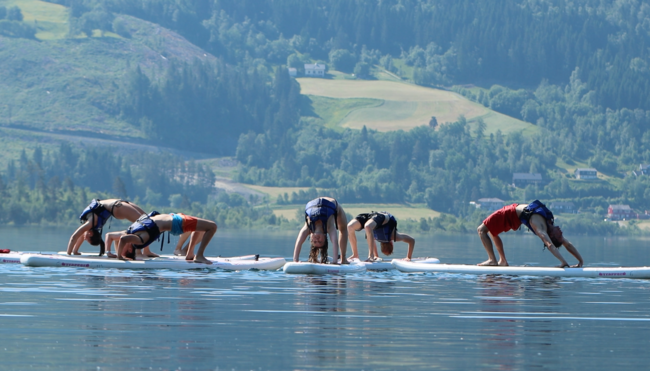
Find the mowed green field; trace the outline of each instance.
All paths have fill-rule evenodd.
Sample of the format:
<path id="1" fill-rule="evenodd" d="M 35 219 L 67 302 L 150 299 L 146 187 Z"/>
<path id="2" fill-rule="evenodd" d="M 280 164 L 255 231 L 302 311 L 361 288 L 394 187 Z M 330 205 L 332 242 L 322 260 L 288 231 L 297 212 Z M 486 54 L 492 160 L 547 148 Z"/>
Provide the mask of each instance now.
<path id="1" fill-rule="evenodd" d="M 31 25 L 35 26 L 37 30 L 36 37 L 41 40 L 63 39 L 68 33 L 69 28 L 68 21 L 68 9 L 62 5 L 36 0 L 0 0 L 0 6 L 10 7 L 15 6 L 20 8 L 24 18 L 23 21 Z"/>
<path id="2" fill-rule="evenodd" d="M 475 124 L 480 117 L 487 125 L 486 134 L 495 133 L 499 130 L 505 134 L 516 131 L 522 131 L 526 134 L 534 132 L 538 129 L 533 125 L 493 111 L 454 92 L 424 87 L 401 82 L 376 80 L 334 80 L 315 78 L 298 78 L 301 88 L 301 93 L 308 95 L 312 98 L 315 113 L 321 117 L 327 126 L 339 126 L 348 128 L 361 129 L 364 125 L 368 128 L 380 131 L 409 130 L 415 127 L 428 124 L 432 116 L 436 117 L 439 124 L 455 122 L 462 114 L 470 124 Z M 321 97 L 339 100 L 337 103 L 325 101 Z M 354 100 L 349 104 L 345 104 L 348 100 Z M 338 108 L 333 110 L 332 105 Z"/>

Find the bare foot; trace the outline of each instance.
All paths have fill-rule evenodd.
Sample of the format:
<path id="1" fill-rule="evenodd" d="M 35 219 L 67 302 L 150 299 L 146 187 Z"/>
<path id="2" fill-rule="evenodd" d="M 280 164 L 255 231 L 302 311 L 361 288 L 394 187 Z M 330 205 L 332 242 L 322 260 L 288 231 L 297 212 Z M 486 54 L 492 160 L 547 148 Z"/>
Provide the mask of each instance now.
<path id="1" fill-rule="evenodd" d="M 487 261 L 477 264 L 477 266 L 497 266 L 497 262 L 496 262 L 492 260 L 487 260 Z"/>
<path id="2" fill-rule="evenodd" d="M 116 255 L 111 252 L 107 252 L 106 255 L 109 258 L 115 258 L 118 256 Z"/>
<path id="3" fill-rule="evenodd" d="M 502 266 L 509 266 L 508 262 L 506 261 L 499 261 L 499 264 L 497 265 Z"/>
<path id="4" fill-rule="evenodd" d="M 74 254 L 72 255 L 81 255 L 83 254 L 77 251 L 72 253 Z"/>
<path id="5" fill-rule="evenodd" d="M 176 256 L 180 256 L 184 255 L 181 250 L 174 250 L 173 255 Z"/>
<path id="6" fill-rule="evenodd" d="M 152 252 L 147 253 L 149 254 L 143 254 L 144 256 L 149 257 L 156 258 L 154 257 L 159 257 L 159 255 Z"/>
<path id="7" fill-rule="evenodd" d="M 193 261 L 197 263 L 212 264 L 214 264 L 211 261 L 202 256 L 195 256 Z"/>
<path id="8" fill-rule="evenodd" d="M 193 255 L 189 255 L 191 256 L 186 256 L 185 260 L 189 261 L 193 261 L 195 258 L 195 256 Z"/>
<path id="9" fill-rule="evenodd" d="M 340 264 L 350 264 L 350 263 L 347 259 L 343 259 L 345 260 L 342 260 Z"/>
<path id="10" fill-rule="evenodd" d="M 374 262 L 375 260 L 375 258 L 371 257 L 368 258 L 364 261 L 367 262 Z"/>

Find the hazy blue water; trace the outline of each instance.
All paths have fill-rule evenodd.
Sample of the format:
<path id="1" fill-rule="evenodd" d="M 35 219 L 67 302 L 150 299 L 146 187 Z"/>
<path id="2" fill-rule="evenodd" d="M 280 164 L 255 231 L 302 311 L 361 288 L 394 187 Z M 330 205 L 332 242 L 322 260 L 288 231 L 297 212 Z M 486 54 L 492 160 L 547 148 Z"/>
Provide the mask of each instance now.
<path id="1" fill-rule="evenodd" d="M 418 274 L 409 275 L 396 272 L 368 273 L 344 276 L 290 276 L 279 272 L 165 271 L 149 272 L 55 268 L 33 268 L 6 264 L 0 266 L 0 369 L 109 370 L 133 369 L 176 370 L 308 370 L 341 369 L 359 370 L 426 369 L 458 370 L 475 369 L 519 370 L 540 369 L 646 369 L 650 358 L 646 351 L 650 319 L 650 280 L 567 279 Z M 602 238 L 571 238 L 589 265 L 650 265 L 646 239 Z M 244 235 L 219 231 L 206 254 L 228 256 L 254 253 L 290 257 L 295 234 L 275 233 Z M 416 256 L 435 256 L 448 263 L 476 263 L 486 258 L 477 236 L 417 236 Z M 0 230 L 0 249 L 62 251 L 73 229 L 4 228 Z M 510 264 L 557 265 L 549 251 L 542 251 L 541 241 L 531 236 L 505 235 L 504 240 Z M 405 254 L 406 246 L 396 246 L 398 258 Z M 569 263 L 575 262 L 562 250 Z"/>

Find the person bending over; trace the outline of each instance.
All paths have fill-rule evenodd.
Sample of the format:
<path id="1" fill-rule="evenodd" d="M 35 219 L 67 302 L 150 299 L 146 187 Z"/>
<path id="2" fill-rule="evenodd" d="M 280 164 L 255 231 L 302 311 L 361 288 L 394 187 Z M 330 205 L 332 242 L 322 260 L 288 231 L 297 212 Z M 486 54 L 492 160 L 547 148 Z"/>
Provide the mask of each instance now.
<path id="1" fill-rule="evenodd" d="M 67 255 L 81 255 L 78 251 L 84 240 L 94 246 L 100 246 L 100 256 L 104 254 L 105 248 L 105 243 L 101 236 L 103 227 L 108 220 L 112 217 L 119 220 L 128 220 L 133 223 L 142 215 L 146 213 L 140 207 L 128 201 L 117 199 L 109 199 L 105 200 L 93 199 L 89 205 L 80 216 L 81 226 L 74 232 L 69 241 L 67 248 Z M 158 256 L 147 248 L 143 251 L 146 256 L 154 257 Z"/>
<path id="2" fill-rule="evenodd" d="M 477 265 L 480 266 L 508 266 L 503 247 L 502 241 L 498 234 L 519 228 L 522 223 L 526 226 L 541 239 L 545 246 L 561 263 L 558 267 L 569 267 L 573 268 L 582 267 L 584 261 L 577 249 L 564 237 L 560 228 L 554 225 L 554 218 L 552 212 L 540 201 L 536 200 L 529 205 L 515 204 L 505 206 L 488 216 L 478 228 L 477 232 L 488 255 L 488 260 Z M 557 249 L 564 245 L 568 252 L 578 260 L 578 264 L 570 266 Z M 493 249 L 492 240 L 496 246 L 499 257 L 498 263 Z"/>
<path id="3" fill-rule="evenodd" d="M 327 263 L 327 252 L 328 248 L 327 233 L 334 246 L 333 257 L 336 265 L 340 246 L 341 254 L 341 264 L 348 264 L 346 256 L 348 233 L 346 228 L 340 229 L 337 237 L 337 231 L 340 226 L 347 226 L 347 218 L 343 209 L 335 199 L 327 197 L 319 197 L 307 203 L 305 209 L 305 223 L 300 231 L 295 244 L 293 258 L 294 262 L 298 262 L 302 245 L 309 236 L 311 245 L 309 257 L 309 262 L 320 263 Z"/>
<path id="4" fill-rule="evenodd" d="M 387 212 L 383 211 L 360 214 L 355 217 L 347 226 L 351 246 L 353 254 L 352 259 L 359 259 L 355 232 L 364 229 L 369 249 L 369 255 L 366 261 L 369 262 L 381 260 L 378 256 L 376 241 L 380 242 L 382 253 L 388 256 L 392 254 L 394 246 L 392 241 L 401 241 L 408 244 L 408 250 L 405 260 L 410 260 L 414 249 L 415 241 L 411 236 L 397 232 L 397 222 L 394 216 Z"/>
<path id="5" fill-rule="evenodd" d="M 155 241 L 163 233 L 168 231 L 173 235 L 179 235 L 190 232 L 204 232 L 201 234 L 193 234 L 192 238 L 196 238 L 197 241 L 191 241 L 185 259 L 200 263 L 211 264 L 213 263 L 204 257 L 204 251 L 217 230 L 217 225 L 212 221 L 181 214 L 160 214 L 154 211 L 148 214 L 143 215 L 127 229 L 126 233 L 120 237 L 117 249 L 117 258 L 123 260 L 134 260 L 135 256 L 135 250 L 145 248 Z M 199 247 L 198 252 L 194 255 L 194 246 L 198 242 L 199 235 L 201 238 L 201 243 Z"/>

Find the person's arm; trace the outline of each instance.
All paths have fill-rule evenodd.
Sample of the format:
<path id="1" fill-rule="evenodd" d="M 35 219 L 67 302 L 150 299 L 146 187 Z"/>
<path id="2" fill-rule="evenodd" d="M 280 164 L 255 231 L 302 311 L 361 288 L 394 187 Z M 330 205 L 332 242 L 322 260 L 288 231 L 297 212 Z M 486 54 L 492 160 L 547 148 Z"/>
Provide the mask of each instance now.
<path id="1" fill-rule="evenodd" d="M 119 239 L 124 233 L 124 231 L 121 231 L 117 232 L 110 232 L 105 234 L 106 253 L 107 257 L 111 258 L 112 257 L 116 257 L 111 251 L 111 247 L 114 241 L 116 242 L 116 250 L 117 248 L 117 244 Z"/>
<path id="2" fill-rule="evenodd" d="M 119 237 L 119 241 L 118 245 L 116 249 L 117 258 L 121 260 L 132 260 L 132 259 L 124 257 L 123 254 L 126 245 L 129 244 L 133 245 L 134 244 L 141 243 L 140 238 L 138 235 L 129 234 L 129 235 L 126 234 Z"/>
<path id="3" fill-rule="evenodd" d="M 353 254 L 351 257 L 352 258 L 360 259 L 359 258 L 357 246 L 357 240 L 355 232 L 362 229 L 361 223 L 356 219 L 353 219 L 347 226 L 348 235 L 351 247 Z"/>
<path id="4" fill-rule="evenodd" d="M 569 253 L 573 255 L 578 261 L 578 264 L 571 266 L 571 268 L 578 268 L 582 267 L 584 263 L 582 258 L 579 252 L 578 251 L 571 242 L 564 238 L 563 240 L 563 244 Z"/>
<path id="5" fill-rule="evenodd" d="M 293 257 L 293 261 L 295 262 L 299 262 L 299 258 L 302 245 L 305 241 L 308 235 L 309 235 L 309 231 L 307 226 L 306 223 L 305 223 L 299 233 L 295 244 Z"/>
<path id="6" fill-rule="evenodd" d="M 531 226 L 538 237 L 542 240 L 544 244 L 547 248 L 562 264 L 556 266 L 559 268 L 570 267 L 566 260 L 562 256 L 557 248 L 553 245 L 545 227 L 543 228 L 538 225 L 537 220 L 535 220 L 531 217 L 530 221 Z"/>
<path id="7" fill-rule="evenodd" d="M 333 247 L 333 255 L 332 253 L 333 260 L 333 264 L 338 264 L 339 254 L 339 242 L 337 236 L 337 232 L 335 223 L 333 215 L 328 219 L 327 226 L 328 234 L 332 243 Z M 342 263 L 343 262 L 344 256 L 341 254 Z M 347 229 L 346 232 L 347 234 Z"/>
<path id="8" fill-rule="evenodd" d="M 369 249 L 369 254 L 368 258 L 370 259 L 378 257 L 377 251 L 376 242 L 374 238 L 373 231 L 377 224 L 374 220 L 370 219 L 365 225 L 364 228 Z"/>
<path id="9" fill-rule="evenodd" d="M 74 232 L 69 241 L 67 248 L 67 255 L 71 255 L 77 252 L 80 246 L 83 242 L 83 235 L 92 228 L 89 220 L 83 224 Z"/>
<path id="10" fill-rule="evenodd" d="M 408 245 L 407 257 L 403 260 L 409 261 L 412 259 L 413 249 L 414 251 L 415 240 L 409 235 L 396 232 L 396 241 L 399 241 L 407 243 Z"/>

